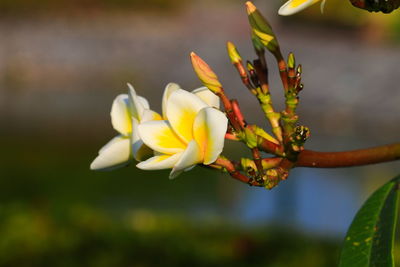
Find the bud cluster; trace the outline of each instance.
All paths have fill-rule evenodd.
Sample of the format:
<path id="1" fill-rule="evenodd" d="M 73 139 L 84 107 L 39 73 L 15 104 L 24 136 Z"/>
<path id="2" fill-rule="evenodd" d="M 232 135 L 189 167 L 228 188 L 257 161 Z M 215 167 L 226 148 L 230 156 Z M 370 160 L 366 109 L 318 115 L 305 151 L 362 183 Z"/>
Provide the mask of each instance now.
<path id="1" fill-rule="evenodd" d="M 231 42 L 227 42 L 227 50 L 231 63 L 236 69 L 244 85 L 257 99 L 263 112 L 271 127 L 272 134 L 267 133 L 264 129 L 256 125 L 247 124 L 241 111 L 237 100 L 230 100 L 226 94 L 224 89 L 217 76 L 207 63 L 194 53 L 191 54 L 192 65 L 200 81 L 220 98 L 229 121 L 228 132 L 226 138 L 243 142 L 251 151 L 252 159 L 242 157 L 239 163 L 223 157 L 212 166 L 226 170 L 232 177 L 256 186 L 263 186 L 270 189 L 277 185 L 281 180 L 285 180 L 288 176 L 290 169 L 294 167 L 298 154 L 303 150 L 304 144 L 309 135 L 308 127 L 297 126 L 298 117 L 296 110 L 299 100 L 298 94 L 303 88 L 301 81 L 302 69 L 301 65 L 297 65 L 294 54 L 290 53 L 286 62 L 283 58 L 278 41 L 270 25 L 253 3 L 247 1 L 246 5 L 248 17 L 251 28 L 251 39 L 257 58 L 251 61 L 244 62 L 236 46 Z M 275 110 L 270 92 L 270 88 L 268 80 L 268 69 L 265 52 L 270 52 L 277 62 L 284 91 L 285 99 L 285 109 L 280 112 Z M 261 151 L 274 155 L 272 157 L 262 158 Z"/>

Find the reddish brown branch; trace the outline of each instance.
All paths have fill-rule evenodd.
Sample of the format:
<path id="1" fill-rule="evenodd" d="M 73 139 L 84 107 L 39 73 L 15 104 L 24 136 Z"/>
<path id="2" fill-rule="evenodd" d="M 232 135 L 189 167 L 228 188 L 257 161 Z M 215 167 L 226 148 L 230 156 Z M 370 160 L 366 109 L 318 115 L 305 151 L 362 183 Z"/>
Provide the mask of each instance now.
<path id="1" fill-rule="evenodd" d="M 214 164 L 218 166 L 222 167 L 229 173 L 231 177 L 240 181 L 248 184 L 254 186 L 263 186 L 256 181 L 239 172 L 233 162 L 232 162 L 228 159 L 220 157 L 221 158 L 218 158 Z"/>
<path id="2" fill-rule="evenodd" d="M 267 153 L 274 154 L 272 155 L 282 156 L 286 153 L 284 153 L 284 148 L 283 146 L 272 142 L 266 139 L 264 139 L 262 138 L 258 144 L 258 148 L 263 151 Z"/>
<path id="3" fill-rule="evenodd" d="M 320 152 L 308 150 L 305 150 L 300 153 L 298 159 L 296 163 L 296 167 L 332 168 L 347 167 L 366 165 L 398 160 L 400 159 L 400 143 L 396 143 L 398 144 L 394 144 L 371 148 L 350 151 L 338 152 Z"/>

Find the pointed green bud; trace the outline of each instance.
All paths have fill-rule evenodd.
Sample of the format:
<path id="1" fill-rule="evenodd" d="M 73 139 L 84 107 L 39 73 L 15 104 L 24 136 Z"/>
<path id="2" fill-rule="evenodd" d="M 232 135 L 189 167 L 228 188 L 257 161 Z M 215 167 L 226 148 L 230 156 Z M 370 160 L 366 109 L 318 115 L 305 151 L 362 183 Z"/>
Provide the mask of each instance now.
<path id="1" fill-rule="evenodd" d="M 247 60 L 247 65 L 246 66 L 249 72 L 255 71 L 254 67 L 249 60 L 248 62 Z"/>
<path id="2" fill-rule="evenodd" d="M 248 1 L 246 3 L 247 12 L 250 24 L 253 29 L 256 29 L 263 32 L 267 34 L 274 35 L 274 34 L 270 25 L 268 21 L 263 17 L 261 13 L 252 2 Z"/>
<path id="3" fill-rule="evenodd" d="M 288 58 L 287 65 L 289 69 L 294 69 L 296 64 L 295 59 L 295 57 L 293 53 L 291 51 L 288 56 Z"/>
<path id="4" fill-rule="evenodd" d="M 234 44 L 231 42 L 227 42 L 227 48 L 228 54 L 232 63 L 232 64 L 236 64 L 242 61 L 242 59 Z"/>
<path id="5" fill-rule="evenodd" d="M 262 45 L 268 49 L 271 53 L 275 53 L 278 47 L 275 37 L 273 35 L 267 34 L 263 32 L 256 29 L 253 29 L 253 32 L 257 38 L 261 41 Z M 257 51 L 257 48 L 256 49 Z"/>
<path id="6" fill-rule="evenodd" d="M 241 165 L 244 171 L 245 169 L 246 173 L 255 172 L 257 169 L 256 165 L 253 160 L 246 158 L 241 158 Z"/>
<path id="7" fill-rule="evenodd" d="M 253 30 L 257 30 L 257 31 L 262 33 L 273 37 L 273 38 L 269 43 L 268 41 L 268 46 L 265 46 L 272 52 L 274 52 L 279 46 L 271 27 L 267 20 L 266 20 L 252 2 L 248 1 L 247 0 L 246 5 L 249 22 Z M 260 38 L 261 40 L 264 38 Z"/>
<path id="8" fill-rule="evenodd" d="M 280 144 L 279 143 L 276 139 L 266 132 L 265 131 L 265 130 L 257 126 L 254 126 L 255 132 L 258 136 L 260 136 L 265 139 L 276 144 Z"/>
<path id="9" fill-rule="evenodd" d="M 244 130 L 244 140 L 247 146 L 252 149 L 257 147 L 257 141 L 258 139 L 256 134 L 252 128 L 253 127 L 246 127 Z"/>
<path id="10" fill-rule="evenodd" d="M 302 72 L 302 66 L 300 63 L 297 68 L 297 75 L 300 75 Z"/>
<path id="11" fill-rule="evenodd" d="M 210 90 L 214 93 L 216 94 L 220 93 L 222 89 L 222 85 L 219 81 L 217 76 L 209 66 L 209 65 L 193 52 L 190 55 L 193 68 L 201 82 Z"/>
<path id="12" fill-rule="evenodd" d="M 252 42 L 254 49 L 258 52 L 264 52 L 264 46 L 259 37 L 257 37 L 257 36 L 252 30 L 252 37 L 251 35 Z"/>

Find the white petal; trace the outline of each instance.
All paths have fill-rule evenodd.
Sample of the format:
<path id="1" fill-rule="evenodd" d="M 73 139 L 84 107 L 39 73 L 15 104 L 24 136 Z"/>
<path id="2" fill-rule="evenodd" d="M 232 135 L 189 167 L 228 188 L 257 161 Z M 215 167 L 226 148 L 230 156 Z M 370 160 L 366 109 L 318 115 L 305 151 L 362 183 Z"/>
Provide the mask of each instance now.
<path id="1" fill-rule="evenodd" d="M 104 153 L 102 152 L 106 150 L 115 143 L 118 143 L 116 142 L 120 141 L 121 137 L 124 137 L 121 135 L 117 135 L 119 136 L 116 136 L 107 143 L 107 144 L 100 148 L 99 152 L 98 150 L 98 154 Z"/>
<path id="2" fill-rule="evenodd" d="M 108 143 L 100 150 L 99 154 L 94 161 L 90 164 L 90 169 L 95 170 L 110 170 L 127 165 L 130 161 L 131 157 L 130 139 L 126 137 L 121 136 L 117 136 Z"/>
<path id="3" fill-rule="evenodd" d="M 176 90 L 181 89 L 179 85 L 175 83 L 169 83 L 165 88 L 162 99 L 162 114 L 164 119 L 166 119 L 166 115 L 167 101 L 171 94 L 176 91 Z"/>
<path id="4" fill-rule="evenodd" d="M 321 0 L 291 0 L 287 2 L 282 6 L 281 7 L 278 12 L 279 15 L 287 16 L 292 15 L 303 10 L 308 7 L 320 1 Z"/>
<path id="5" fill-rule="evenodd" d="M 144 109 L 150 109 L 150 107 L 149 103 L 146 98 L 145 98 L 141 96 L 137 96 L 137 99 L 140 104 L 141 102 L 141 106 L 142 105 Z"/>
<path id="6" fill-rule="evenodd" d="M 128 83 L 129 90 L 130 108 L 131 108 L 132 116 L 136 118 L 140 121 L 143 113 L 145 109 L 149 109 L 149 105 L 146 99 L 137 95 L 135 90 L 133 86 L 132 85 Z"/>
<path id="7" fill-rule="evenodd" d="M 138 129 L 139 123 L 137 119 L 136 118 L 132 118 L 132 129 L 131 140 L 132 144 L 133 144 L 138 141 L 142 139 L 140 138 Z"/>
<path id="8" fill-rule="evenodd" d="M 128 135 L 130 134 L 132 130 L 131 119 L 131 115 L 129 107 L 129 98 L 127 94 L 122 94 L 117 96 L 113 102 L 110 115 L 111 115 L 111 121 L 114 129 L 124 135 Z"/>
<path id="9" fill-rule="evenodd" d="M 139 123 L 138 122 L 135 118 L 132 118 L 132 133 L 131 137 L 132 151 L 133 156 L 137 161 L 141 161 L 148 158 L 153 155 L 153 151 L 147 146 L 144 144 L 139 135 L 138 130 Z"/>
<path id="10" fill-rule="evenodd" d="M 147 146 L 144 144 L 142 140 L 140 140 L 132 144 L 132 153 L 136 161 L 142 161 L 151 157 L 152 155 L 153 157 L 153 150 L 152 150 Z"/>
<path id="11" fill-rule="evenodd" d="M 170 179 L 174 179 L 175 178 L 185 170 L 194 166 L 197 164 L 202 162 L 202 152 L 200 148 L 195 140 L 192 140 L 188 145 L 186 149 L 182 154 L 179 159 L 179 160 L 175 165 L 173 169 L 170 174 Z"/>
<path id="12" fill-rule="evenodd" d="M 324 12 L 325 4 L 326 4 L 326 0 L 322 0 L 320 8 L 321 10 L 321 14 L 325 13 Z"/>
<path id="13" fill-rule="evenodd" d="M 149 121 L 160 120 L 162 120 L 162 117 L 156 112 L 149 109 L 145 109 L 142 115 L 141 122 L 141 123 Z"/>
<path id="14" fill-rule="evenodd" d="M 212 92 L 206 87 L 200 87 L 200 88 L 193 90 L 192 93 L 196 95 L 200 98 L 211 107 L 214 107 L 218 109 L 220 108 L 220 102 L 219 97 Z"/>
<path id="15" fill-rule="evenodd" d="M 194 120 L 198 112 L 203 108 L 208 106 L 205 102 L 195 95 L 182 89 L 178 89 L 169 96 L 167 103 L 167 112 L 166 110 L 167 117 L 175 133 L 180 137 L 186 142 L 190 142 L 193 138 L 193 126 Z"/>
<path id="16" fill-rule="evenodd" d="M 171 155 L 160 155 L 152 157 L 145 161 L 141 162 L 136 165 L 138 169 L 149 170 L 155 170 L 168 169 L 173 167 L 179 159 L 182 153 L 182 152 L 179 153 Z"/>
<path id="17" fill-rule="evenodd" d="M 193 127 L 194 137 L 204 154 L 203 163 L 206 165 L 213 163 L 218 157 L 222 151 L 224 146 L 225 136 L 227 130 L 228 120 L 226 116 L 222 112 L 218 110 L 213 108 L 208 107 L 201 110 L 196 117 Z"/>
<path id="18" fill-rule="evenodd" d="M 139 136 L 144 143 L 152 149 L 159 152 L 167 154 L 174 154 L 182 151 L 186 148 L 186 144 L 175 134 L 170 125 L 168 121 L 148 121 L 150 122 L 141 123 L 138 127 Z"/>

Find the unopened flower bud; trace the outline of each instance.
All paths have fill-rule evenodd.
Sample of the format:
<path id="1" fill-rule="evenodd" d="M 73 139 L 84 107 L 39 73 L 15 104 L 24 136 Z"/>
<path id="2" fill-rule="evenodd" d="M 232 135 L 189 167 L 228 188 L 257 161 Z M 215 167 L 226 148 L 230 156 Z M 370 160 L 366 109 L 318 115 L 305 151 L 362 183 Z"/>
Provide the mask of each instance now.
<path id="1" fill-rule="evenodd" d="M 302 66 L 300 63 L 297 68 L 297 75 L 301 75 L 302 71 Z"/>
<path id="2" fill-rule="evenodd" d="M 259 37 L 252 31 L 252 35 L 251 38 L 253 46 L 256 51 L 256 52 L 260 53 L 258 52 L 264 53 L 264 46 Z"/>
<path id="3" fill-rule="evenodd" d="M 247 61 L 247 62 L 246 66 L 249 72 L 250 72 L 255 70 L 254 67 L 250 61 Z"/>
<path id="4" fill-rule="evenodd" d="M 294 69 L 296 64 L 295 59 L 295 57 L 293 53 L 291 51 L 288 56 L 288 59 L 287 64 L 289 69 Z"/>
<path id="5" fill-rule="evenodd" d="M 263 32 L 256 29 L 253 29 L 253 31 L 256 37 L 261 41 L 262 45 L 268 49 L 271 53 L 275 53 L 277 49 L 278 46 L 276 40 L 274 36 Z M 256 49 L 257 51 L 257 48 Z"/>
<path id="6" fill-rule="evenodd" d="M 218 79 L 217 75 L 212 70 L 209 65 L 193 52 L 190 55 L 193 68 L 196 73 L 198 77 L 205 86 L 214 93 L 216 94 L 221 92 L 222 88 L 222 86 Z"/>
<path id="7" fill-rule="evenodd" d="M 232 63 L 232 64 L 236 64 L 243 60 L 242 59 L 234 44 L 231 42 L 227 42 L 227 48 L 228 54 Z"/>
<path id="8" fill-rule="evenodd" d="M 260 37 L 259 34 L 256 33 L 259 38 L 260 38 L 262 42 L 267 48 L 270 52 L 274 53 L 279 46 L 271 27 L 267 20 L 266 20 L 252 2 L 248 1 L 247 0 L 246 5 L 249 22 L 251 26 L 253 31 L 257 31 L 262 34 L 268 35 L 272 37 L 268 42 L 264 42 L 265 38 Z"/>

